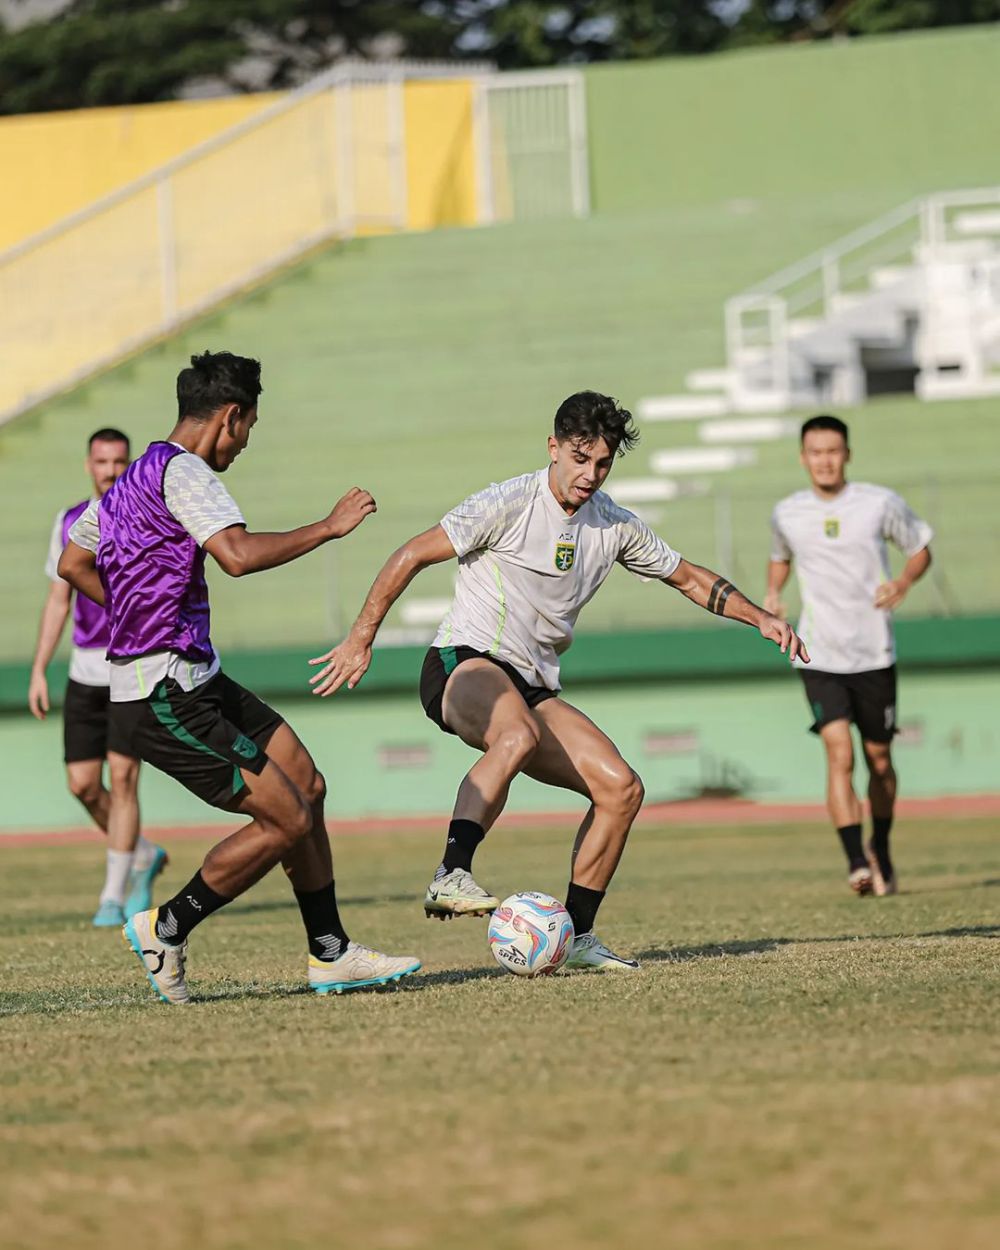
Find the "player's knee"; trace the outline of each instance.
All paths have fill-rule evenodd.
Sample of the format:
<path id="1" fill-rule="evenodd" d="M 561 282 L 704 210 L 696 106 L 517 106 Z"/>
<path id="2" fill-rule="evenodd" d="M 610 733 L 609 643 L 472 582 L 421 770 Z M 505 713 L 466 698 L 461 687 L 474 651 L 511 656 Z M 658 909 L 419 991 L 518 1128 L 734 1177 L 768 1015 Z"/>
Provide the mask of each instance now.
<path id="1" fill-rule="evenodd" d="M 81 775 L 71 773 L 68 777 L 68 787 L 71 794 L 85 806 L 90 807 L 99 801 L 103 786 L 99 776 L 87 774 Z"/>
<path id="2" fill-rule="evenodd" d="M 594 800 L 598 805 L 611 810 L 630 820 L 636 815 L 643 801 L 645 791 L 640 777 L 624 760 L 613 768 L 604 770 L 600 791 L 594 794 Z"/>
<path id="3" fill-rule="evenodd" d="M 110 785 L 112 792 L 123 793 L 134 793 L 138 785 L 139 761 L 125 757 L 118 758 L 109 758 L 109 773 Z"/>
<path id="4" fill-rule="evenodd" d="M 511 774 L 516 772 L 527 763 L 539 745 L 540 739 L 540 732 L 534 723 L 528 718 L 504 729 L 490 746 L 490 751 L 496 751 L 506 759 Z"/>
<path id="5" fill-rule="evenodd" d="M 867 765 L 871 775 L 879 779 L 889 779 L 894 773 L 892 761 L 889 751 L 866 752 Z"/>
<path id="6" fill-rule="evenodd" d="M 313 816 L 311 808 L 304 795 L 297 791 L 287 805 L 287 810 L 280 823 L 280 836 L 285 845 L 289 849 L 304 838 L 312 828 Z"/>
<path id="7" fill-rule="evenodd" d="M 312 777 L 304 792 L 307 803 L 313 808 L 320 806 L 324 803 L 327 793 L 327 787 L 324 776 L 318 770 L 314 770 Z"/>
<path id="8" fill-rule="evenodd" d="M 850 744 L 841 744 L 837 743 L 827 745 L 827 759 L 828 767 L 831 773 L 852 774 L 855 762 L 853 749 Z"/>
<path id="9" fill-rule="evenodd" d="M 626 807 L 632 817 L 636 815 L 640 809 L 644 800 L 645 794 L 644 784 L 638 774 L 633 769 L 628 768 L 629 778 L 626 783 L 623 796 Z"/>

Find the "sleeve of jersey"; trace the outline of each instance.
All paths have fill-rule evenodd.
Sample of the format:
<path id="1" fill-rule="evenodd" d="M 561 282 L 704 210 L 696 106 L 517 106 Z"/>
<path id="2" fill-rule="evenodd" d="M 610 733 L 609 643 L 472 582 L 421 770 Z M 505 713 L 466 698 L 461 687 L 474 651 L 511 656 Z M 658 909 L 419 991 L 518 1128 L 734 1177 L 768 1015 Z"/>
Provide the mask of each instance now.
<path id="1" fill-rule="evenodd" d="M 92 500 L 86 509 L 71 527 L 68 538 L 77 545 L 95 554 L 99 546 L 100 534 L 98 517 L 99 513 L 99 500 Z"/>
<path id="2" fill-rule="evenodd" d="M 777 508 L 772 512 L 771 521 L 771 533 L 770 560 L 777 562 L 788 562 L 792 560 L 793 553 L 781 528 Z"/>
<path id="3" fill-rule="evenodd" d="M 201 458 L 191 454 L 175 456 L 169 463 L 164 475 L 164 499 L 170 512 L 201 547 L 217 532 L 234 525 L 245 525 L 245 520 L 238 506 L 221 481 Z"/>
<path id="4" fill-rule="evenodd" d="M 908 557 L 913 556 L 927 546 L 933 537 L 933 529 L 912 511 L 903 498 L 891 492 L 888 497 L 883 524 L 883 536 L 890 541 Z"/>
<path id="5" fill-rule="evenodd" d="M 57 582 L 61 580 L 57 571 L 58 563 L 63 549 L 62 542 L 62 528 L 66 510 L 62 510 L 56 516 L 51 534 L 45 566 L 45 575 L 51 581 Z"/>
<path id="6" fill-rule="evenodd" d="M 474 551 L 488 548 L 496 542 L 506 523 L 512 504 L 512 498 L 504 488 L 505 484 L 493 484 L 487 488 L 470 496 L 446 514 L 440 522 L 458 556 L 462 557 Z"/>
<path id="7" fill-rule="evenodd" d="M 641 577 L 661 580 L 672 575 L 680 562 L 681 556 L 651 530 L 647 524 L 638 517 L 630 516 L 623 526 L 623 540 L 617 560 L 630 572 Z"/>

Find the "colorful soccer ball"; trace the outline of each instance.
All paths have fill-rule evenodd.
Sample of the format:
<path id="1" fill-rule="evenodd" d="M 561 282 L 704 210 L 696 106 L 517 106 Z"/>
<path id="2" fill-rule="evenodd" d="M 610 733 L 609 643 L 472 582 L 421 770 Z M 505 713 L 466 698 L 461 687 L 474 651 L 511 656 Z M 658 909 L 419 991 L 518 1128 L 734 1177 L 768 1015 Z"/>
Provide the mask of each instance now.
<path id="1" fill-rule="evenodd" d="M 567 960 L 575 937 L 573 924 L 563 904 L 551 896 L 536 892 L 521 892 L 506 898 L 493 913 L 488 930 L 488 939 L 491 952 L 502 968 L 515 975 L 529 977 L 550 974 L 558 970 Z"/>

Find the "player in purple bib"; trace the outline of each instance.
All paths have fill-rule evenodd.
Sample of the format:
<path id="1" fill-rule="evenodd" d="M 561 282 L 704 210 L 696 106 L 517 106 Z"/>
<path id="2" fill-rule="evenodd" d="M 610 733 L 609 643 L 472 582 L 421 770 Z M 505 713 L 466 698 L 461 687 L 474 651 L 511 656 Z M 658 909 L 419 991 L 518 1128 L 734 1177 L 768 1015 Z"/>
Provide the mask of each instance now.
<path id="1" fill-rule="evenodd" d="M 210 639 L 210 613 L 204 570 L 206 552 L 234 578 L 282 565 L 352 531 L 377 508 L 369 492 L 353 487 L 322 520 L 286 533 L 252 533 L 219 477 L 246 447 L 259 412 L 260 362 L 225 352 L 195 356 L 177 380 L 178 422 L 166 441 L 152 443 L 99 503 L 92 504 L 75 523 L 58 569 L 62 577 L 108 608 L 112 718 L 136 755 L 171 776 L 211 805 L 247 816 L 250 822 L 213 847 L 197 874 L 168 902 L 129 918 L 123 932 L 161 998 L 169 1003 L 188 1003 L 185 967 L 188 935 L 201 921 L 249 888 L 280 861 L 293 887 L 309 940 L 309 987 L 322 994 L 398 980 L 421 967 L 415 957 L 392 957 L 350 941 L 339 915 L 324 811 L 325 783 L 308 751 L 280 715 L 223 673 Z"/>
<path id="2" fill-rule="evenodd" d="M 73 620 L 70 668 L 63 706 L 64 759 L 69 789 L 108 838 L 105 879 L 93 924 L 98 927 L 120 927 L 128 915 L 149 908 L 152 882 L 168 860 L 165 851 L 142 838 L 139 831 L 138 760 L 133 758 L 109 718 L 109 666 L 106 656 L 109 633 L 105 609 L 83 594 L 73 595 L 70 587 L 57 574 L 57 565 L 72 527 L 91 503 L 87 498 L 56 514 L 45 571 L 51 583 L 42 614 L 28 692 L 29 708 L 38 719 L 44 719 L 50 707 L 46 672 L 71 612 Z M 104 427 L 90 436 L 85 464 L 97 498 L 102 498 L 130 464 L 129 438 L 119 430 Z M 108 761 L 108 787 L 104 785 L 104 761 Z"/>

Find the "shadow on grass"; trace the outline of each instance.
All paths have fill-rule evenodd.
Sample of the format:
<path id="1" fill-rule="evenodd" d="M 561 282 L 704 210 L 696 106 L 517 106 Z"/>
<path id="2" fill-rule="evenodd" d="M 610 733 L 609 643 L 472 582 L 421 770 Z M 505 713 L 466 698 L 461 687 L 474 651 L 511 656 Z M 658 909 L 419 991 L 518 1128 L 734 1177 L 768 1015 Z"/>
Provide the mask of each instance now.
<path id="1" fill-rule="evenodd" d="M 767 954 L 785 946 L 867 942 L 891 942 L 905 940 L 942 938 L 955 939 L 974 937 L 1000 938 L 1000 924 L 964 926 L 934 931 L 890 934 L 848 934 L 832 936 L 792 938 L 784 937 L 743 940 L 675 948 L 652 948 L 639 952 L 635 957 L 641 961 L 682 963 L 702 959 Z"/>
<path id="2" fill-rule="evenodd" d="M 276 912 L 288 910 L 297 911 L 297 904 L 294 896 L 284 899 L 264 900 L 243 902 L 238 898 L 227 908 L 228 914 L 238 914 L 243 915 Z M 413 902 L 416 897 L 413 892 L 405 894 L 391 894 L 338 897 L 338 906 L 364 906 L 388 903 Z"/>

